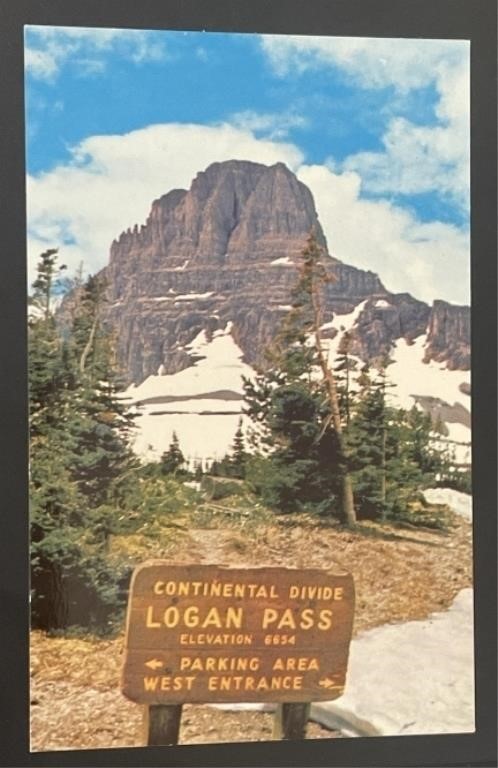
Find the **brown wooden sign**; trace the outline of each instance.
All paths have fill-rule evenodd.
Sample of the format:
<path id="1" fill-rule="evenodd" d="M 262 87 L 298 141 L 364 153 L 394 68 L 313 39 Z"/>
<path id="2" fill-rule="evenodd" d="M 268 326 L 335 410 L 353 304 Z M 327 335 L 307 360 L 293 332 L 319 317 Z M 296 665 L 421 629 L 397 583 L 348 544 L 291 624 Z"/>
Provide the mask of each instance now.
<path id="1" fill-rule="evenodd" d="M 142 565 L 133 573 L 128 606 L 122 690 L 133 701 L 149 705 L 190 702 L 296 702 L 336 699 L 343 692 L 353 623 L 354 586 L 351 574 L 324 571 L 277 568 L 235 569 L 212 565 L 175 566 L 156 561 Z"/>

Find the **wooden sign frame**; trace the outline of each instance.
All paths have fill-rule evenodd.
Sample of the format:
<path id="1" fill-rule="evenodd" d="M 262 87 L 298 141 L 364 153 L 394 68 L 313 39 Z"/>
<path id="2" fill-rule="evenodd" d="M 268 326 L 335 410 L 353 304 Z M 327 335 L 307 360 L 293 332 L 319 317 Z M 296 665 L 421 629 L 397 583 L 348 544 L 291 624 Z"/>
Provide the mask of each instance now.
<path id="1" fill-rule="evenodd" d="M 232 568 L 214 565 L 175 565 L 159 561 L 151 561 L 138 567 L 132 575 L 128 605 L 122 687 L 124 695 L 138 703 L 153 704 L 252 702 L 294 702 L 332 700 L 343 694 L 354 615 L 354 585 L 352 575 L 345 572 L 277 567 L 261 568 Z"/>

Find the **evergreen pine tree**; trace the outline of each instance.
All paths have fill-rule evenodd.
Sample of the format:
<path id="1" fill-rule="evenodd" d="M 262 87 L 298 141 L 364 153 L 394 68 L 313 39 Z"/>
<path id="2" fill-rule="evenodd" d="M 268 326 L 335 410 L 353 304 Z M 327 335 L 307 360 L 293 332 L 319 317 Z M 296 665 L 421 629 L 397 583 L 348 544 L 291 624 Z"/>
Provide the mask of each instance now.
<path id="1" fill-rule="evenodd" d="M 170 474 L 177 475 L 184 465 L 185 463 L 185 459 L 180 447 L 179 440 L 176 432 L 173 432 L 171 442 L 167 451 L 162 454 L 160 462 L 160 468 L 162 473 L 167 475 Z"/>
<path id="2" fill-rule="evenodd" d="M 354 400 L 355 390 L 351 374 L 356 370 L 357 364 L 352 358 L 350 354 L 351 336 L 350 332 L 345 331 L 339 343 L 337 356 L 334 367 L 341 419 L 345 430 L 349 427 Z"/>
<path id="3" fill-rule="evenodd" d="M 363 368 L 360 380 L 360 391 L 353 418 L 350 423 L 347 435 L 357 506 L 362 516 L 384 519 L 386 512 L 386 433 L 388 418 L 387 412 L 385 366 L 381 366 L 376 375 L 372 378 L 368 369 Z"/>
<path id="4" fill-rule="evenodd" d="M 108 565 L 106 559 L 107 532 L 103 538 L 101 532 L 111 530 L 113 508 L 104 506 L 114 493 L 113 484 L 132 463 L 125 436 L 129 424 L 120 401 L 115 397 L 110 380 L 111 362 L 101 345 L 98 355 L 95 346 L 97 323 L 91 343 L 93 354 L 92 362 L 81 371 L 79 350 L 87 344 L 91 334 L 78 333 L 62 339 L 53 310 L 53 297 L 60 289 L 61 268 L 57 267 L 57 251 L 51 250 L 42 255 L 30 303 L 32 309 L 29 322 L 30 470 L 31 577 L 32 589 L 32 617 L 35 625 L 48 629 L 74 623 L 87 624 L 92 621 L 104 621 L 115 609 L 119 574 Z"/>
<path id="5" fill-rule="evenodd" d="M 339 501 L 340 513 L 344 523 L 350 527 L 354 527 L 356 523 L 356 514 L 354 502 L 352 479 L 350 471 L 347 443 L 343 432 L 336 378 L 325 353 L 321 338 L 322 312 L 322 293 L 324 286 L 333 279 L 328 276 L 322 261 L 323 252 L 312 233 L 303 252 L 304 262 L 304 273 L 307 277 L 307 283 L 312 311 L 312 323 L 319 366 L 321 370 L 330 413 L 329 423 L 334 432 L 334 437 L 337 447 L 337 465 L 339 484 Z"/>
<path id="6" fill-rule="evenodd" d="M 414 406 L 410 411 L 394 408 L 387 403 L 387 391 L 390 386 L 387 376 L 387 368 L 391 361 L 386 357 L 380 363 L 376 373 L 372 373 L 369 366 L 364 366 L 358 379 L 360 390 L 347 436 L 352 468 L 356 499 L 360 516 L 381 519 L 406 517 L 409 504 L 424 487 L 435 482 L 438 475 L 444 471 L 445 458 L 434 446 L 434 428 L 430 417 Z"/>
<path id="7" fill-rule="evenodd" d="M 248 456 L 245 446 L 244 436 L 242 426 L 242 420 L 240 417 L 237 429 L 232 445 L 231 450 L 230 462 L 231 476 L 241 479 L 245 478 L 245 467 Z"/>
<path id="8" fill-rule="evenodd" d="M 129 447 L 129 440 L 133 427 L 133 418 L 128 414 L 126 404 L 118 395 L 119 380 L 116 373 L 116 365 L 112 340 L 102 325 L 101 316 L 105 293 L 105 285 L 100 278 L 90 276 L 80 292 L 68 347 L 74 371 L 74 407 L 69 429 L 78 448 L 73 460 L 73 474 L 82 492 L 94 507 L 115 501 L 120 494 L 116 482 L 138 465 Z"/>
<path id="9" fill-rule="evenodd" d="M 52 310 L 53 294 L 59 283 L 64 266 L 57 266 L 57 249 L 50 249 L 41 255 L 37 271 L 37 277 L 33 285 L 33 295 L 29 298 L 28 347 L 29 404 L 30 420 L 30 438 L 60 422 L 62 403 L 64 399 L 64 391 L 71 376 L 64 353 L 63 345 L 57 331 L 55 320 Z"/>
<path id="10" fill-rule="evenodd" d="M 323 512 L 342 509 L 345 520 L 351 521 L 345 510 L 342 483 L 345 473 L 340 435 L 337 430 L 338 401 L 333 374 L 326 365 L 319 335 L 320 320 L 318 307 L 320 284 L 324 279 L 324 268 L 320 261 L 321 251 L 311 236 L 304 252 L 299 277 L 291 296 L 291 308 L 269 353 L 267 369 L 252 381 L 245 380 L 246 412 L 255 424 L 255 433 L 267 455 L 265 462 L 254 460 L 250 462 L 250 476 L 268 504 L 285 512 L 311 505 Z M 321 366 L 323 379 L 317 378 L 316 372 Z M 337 413 L 332 413 L 333 404 Z"/>
<path id="11" fill-rule="evenodd" d="M 29 300 L 30 306 L 34 307 L 46 321 L 53 317 L 52 310 L 53 299 L 61 285 L 62 279 L 62 272 L 66 269 L 66 265 L 57 265 L 58 253 L 58 249 L 49 249 L 41 254 L 37 269 L 37 276 L 33 284 L 33 293 Z"/>

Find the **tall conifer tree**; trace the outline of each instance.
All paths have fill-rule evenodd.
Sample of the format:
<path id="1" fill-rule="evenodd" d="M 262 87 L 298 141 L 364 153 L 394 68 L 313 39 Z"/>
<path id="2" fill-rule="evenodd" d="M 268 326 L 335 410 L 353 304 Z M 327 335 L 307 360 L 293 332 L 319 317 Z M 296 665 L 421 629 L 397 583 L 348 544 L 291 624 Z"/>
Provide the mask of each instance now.
<path id="1" fill-rule="evenodd" d="M 310 503 L 330 512 L 335 509 L 347 525 L 354 525 L 355 519 L 350 478 L 348 474 L 335 378 L 328 365 L 320 336 L 321 316 L 321 291 L 327 279 L 326 271 L 321 260 L 322 254 L 314 236 L 310 236 L 302 255 L 299 277 L 291 296 L 291 308 L 269 353 L 267 370 L 253 381 L 245 380 L 245 396 L 248 414 L 257 425 L 260 439 L 269 449 L 269 470 L 263 472 L 268 500 L 285 511 Z M 322 377 L 315 375 L 321 369 Z"/>
<path id="2" fill-rule="evenodd" d="M 174 430 L 168 450 L 162 454 L 160 462 L 160 468 L 162 473 L 167 474 L 176 474 L 185 466 L 185 459 L 180 447 L 180 445 L 177 433 Z"/>
<path id="3" fill-rule="evenodd" d="M 125 413 L 125 406 L 115 394 L 111 359 L 105 333 L 96 319 L 100 293 L 91 282 L 79 290 L 72 325 L 62 336 L 54 311 L 54 295 L 59 292 L 62 267 L 57 267 L 57 251 L 52 249 L 41 256 L 30 302 L 29 339 L 30 459 L 30 494 L 32 613 L 35 624 L 43 628 L 62 627 L 69 623 L 87 623 L 107 615 L 115 607 L 117 576 L 106 562 L 106 536 L 102 537 L 99 532 L 112 530 L 114 509 L 108 504 L 115 502 L 116 482 L 135 464 L 126 443 L 129 421 Z M 87 350 L 85 365 L 80 365 L 83 350 Z"/>
<path id="4" fill-rule="evenodd" d="M 321 337 L 322 313 L 322 295 L 324 286 L 335 278 L 328 274 L 323 263 L 324 253 L 312 233 L 303 254 L 303 270 L 310 297 L 312 309 L 312 323 L 319 366 L 321 370 L 330 412 L 330 425 L 334 431 L 337 449 L 340 491 L 339 497 L 341 514 L 344 523 L 350 527 L 354 527 L 356 523 L 356 515 L 353 492 L 353 488 L 346 443 L 341 419 L 340 404 L 335 375 L 326 355 Z"/>

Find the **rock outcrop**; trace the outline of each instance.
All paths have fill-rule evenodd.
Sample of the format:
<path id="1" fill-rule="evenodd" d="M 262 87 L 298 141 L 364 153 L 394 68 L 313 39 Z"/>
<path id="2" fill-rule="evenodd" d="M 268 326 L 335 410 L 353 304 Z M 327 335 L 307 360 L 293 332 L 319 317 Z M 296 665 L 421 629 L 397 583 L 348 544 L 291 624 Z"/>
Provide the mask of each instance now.
<path id="1" fill-rule="evenodd" d="M 325 249 L 326 242 L 309 189 L 281 162 L 269 167 L 251 162 L 231 161 L 214 164 L 196 176 L 189 191 L 175 189 L 154 202 L 146 224 L 123 233 L 111 246 L 110 262 L 104 271 L 108 295 L 106 321 L 116 334 L 119 359 L 129 382 L 139 383 L 151 374 L 176 372 L 193 363 L 186 347 L 202 329 L 210 334 L 232 322 L 232 332 L 248 363 L 257 366 L 287 310 L 291 289 L 295 285 L 299 258 L 311 229 Z M 428 359 L 447 360 L 455 368 L 468 366 L 469 327 L 459 309 L 438 301 L 432 309 L 407 294 L 390 294 L 376 274 L 349 266 L 329 256 L 326 265 L 332 280 L 327 286 L 324 309 L 327 320 L 334 313 L 350 313 L 362 300 L 366 302 L 352 335 L 352 351 L 368 361 L 386 353 L 396 338 L 404 337 L 410 340 L 429 330 Z"/>
<path id="2" fill-rule="evenodd" d="M 470 307 L 464 306 L 452 305 L 444 301 L 436 300 L 433 305 L 429 320 L 425 361 L 434 360 L 440 362 L 447 362 L 449 368 L 465 370 L 470 368 Z"/>
<path id="3" fill-rule="evenodd" d="M 425 303 L 417 300 L 408 294 L 387 294 L 382 298 L 371 298 L 364 307 L 351 334 L 351 342 L 350 349 L 351 353 L 366 361 L 373 361 L 377 358 L 388 355 L 394 339 L 403 338 L 412 341 L 425 332 L 430 314 L 430 309 Z"/>

